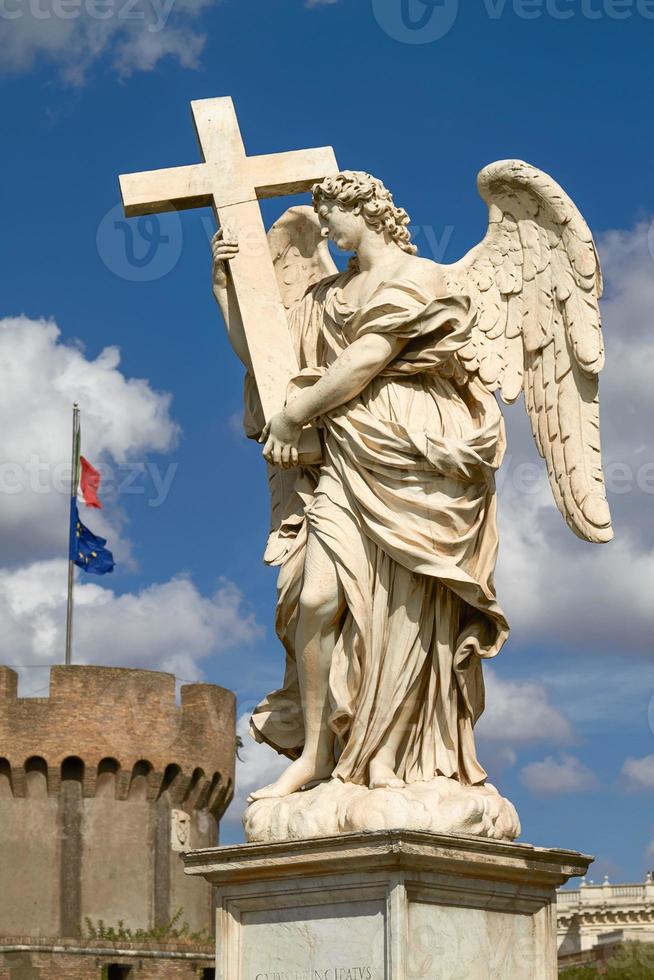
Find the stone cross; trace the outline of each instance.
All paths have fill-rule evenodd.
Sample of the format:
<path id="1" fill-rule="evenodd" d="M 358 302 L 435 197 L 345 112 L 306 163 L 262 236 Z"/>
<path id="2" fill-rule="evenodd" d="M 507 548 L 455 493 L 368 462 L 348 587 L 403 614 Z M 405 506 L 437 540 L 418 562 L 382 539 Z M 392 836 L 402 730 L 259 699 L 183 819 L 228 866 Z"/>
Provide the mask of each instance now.
<path id="1" fill-rule="evenodd" d="M 246 336 L 253 370 L 265 418 L 269 418 L 283 407 L 288 381 L 298 368 L 277 283 L 258 200 L 308 191 L 315 182 L 339 171 L 333 148 L 325 147 L 247 157 L 232 99 L 225 97 L 191 102 L 192 112 L 203 161 L 199 164 L 120 176 L 120 183 L 125 215 L 131 217 L 161 212 L 211 206 L 219 223 L 237 234 L 240 246 L 239 254 L 230 262 L 230 273 Z M 305 461 L 317 449 L 318 443 L 314 432 L 307 430 L 300 448 Z"/>

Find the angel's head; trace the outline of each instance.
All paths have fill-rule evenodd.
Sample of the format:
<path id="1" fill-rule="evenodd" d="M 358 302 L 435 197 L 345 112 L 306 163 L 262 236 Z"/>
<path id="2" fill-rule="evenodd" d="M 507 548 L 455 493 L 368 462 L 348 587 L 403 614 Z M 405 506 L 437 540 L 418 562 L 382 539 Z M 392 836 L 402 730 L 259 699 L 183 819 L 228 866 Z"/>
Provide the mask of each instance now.
<path id="1" fill-rule="evenodd" d="M 386 241 L 393 242 L 406 253 L 414 254 L 418 251 L 412 243 L 408 227 L 410 219 L 405 209 L 396 207 L 390 192 L 380 180 L 365 172 L 353 171 L 344 171 L 313 186 L 313 206 L 319 217 L 324 236 L 332 239 L 342 251 L 356 251 L 360 245 L 365 232 L 370 229 Z"/>

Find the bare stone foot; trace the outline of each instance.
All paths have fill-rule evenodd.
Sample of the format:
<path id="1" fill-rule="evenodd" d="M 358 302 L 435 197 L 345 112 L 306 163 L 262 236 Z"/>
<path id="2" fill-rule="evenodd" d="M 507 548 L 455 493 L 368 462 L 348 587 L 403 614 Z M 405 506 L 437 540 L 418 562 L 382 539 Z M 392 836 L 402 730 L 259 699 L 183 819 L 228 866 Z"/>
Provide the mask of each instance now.
<path id="1" fill-rule="evenodd" d="M 300 757 L 289 766 L 276 781 L 252 793 L 247 799 L 250 804 L 258 800 L 284 797 L 296 792 L 309 783 L 313 784 L 328 779 L 331 775 L 333 762 L 321 764 L 312 759 L 305 759 Z"/>
<path id="2" fill-rule="evenodd" d="M 379 754 L 370 762 L 370 789 L 376 789 L 381 788 L 400 789 L 405 786 L 404 781 L 398 777 L 390 764 Z"/>

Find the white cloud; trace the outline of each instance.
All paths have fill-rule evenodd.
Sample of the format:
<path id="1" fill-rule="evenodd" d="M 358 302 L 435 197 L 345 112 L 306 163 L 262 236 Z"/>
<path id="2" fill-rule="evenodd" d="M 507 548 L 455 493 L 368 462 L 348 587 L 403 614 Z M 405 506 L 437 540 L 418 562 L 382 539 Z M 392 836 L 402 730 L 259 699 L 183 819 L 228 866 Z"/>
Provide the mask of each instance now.
<path id="1" fill-rule="evenodd" d="M 588 737 L 609 729 L 642 733 L 646 724 L 654 731 L 654 700 L 652 696 L 652 668 L 647 658 L 634 656 L 627 658 L 623 652 L 598 656 L 592 651 L 572 656 L 568 648 L 552 658 L 552 669 L 545 672 L 543 681 L 553 702 L 562 710 L 575 726 L 581 726 Z"/>
<path id="2" fill-rule="evenodd" d="M 3 418 L 2 449 L 0 460 L 0 536 L 2 543 L 0 574 L 0 662 L 33 666 L 24 677 L 28 694 L 47 683 L 47 672 L 35 668 L 63 660 L 67 581 L 67 551 L 72 402 L 78 400 L 82 411 L 82 450 L 103 472 L 101 495 L 110 506 L 92 515 L 92 529 L 108 536 L 117 558 L 129 554 L 129 542 L 120 539 L 121 516 L 118 489 L 106 480 L 119 465 L 142 464 L 150 476 L 159 478 L 159 492 L 153 484 L 151 492 L 163 496 L 166 473 L 154 469 L 146 454 L 172 450 L 180 432 L 170 416 L 170 395 L 154 392 L 147 380 L 126 378 L 120 371 L 119 351 L 111 346 L 90 360 L 79 345 L 63 343 L 55 323 L 17 318 L 0 320 L 0 412 Z M 220 580 L 214 595 L 203 596 L 186 575 L 143 587 L 139 592 L 119 594 L 102 581 L 78 573 L 75 591 L 74 661 L 170 671 L 185 680 L 200 679 L 203 660 L 231 648 L 252 644 L 263 632 L 235 585 Z"/>
<path id="3" fill-rule="evenodd" d="M 568 744 L 574 739 L 569 721 L 550 703 L 544 686 L 538 683 L 500 679 L 491 668 L 486 667 L 484 673 L 486 685 L 486 709 L 476 729 L 480 746 L 485 740 L 507 743 L 511 746 L 540 742 L 551 742 L 557 744 Z"/>
<path id="4" fill-rule="evenodd" d="M 67 82 L 81 84 L 90 66 L 104 58 L 121 77 L 136 71 L 153 69 L 163 57 L 175 57 L 183 67 L 196 68 L 206 39 L 197 29 L 197 18 L 213 0 L 83 0 L 5 0 L 0 15 L 0 71 L 17 72 L 28 70 L 41 60 L 56 64 Z"/>
<path id="5" fill-rule="evenodd" d="M 625 782 L 627 789 L 634 791 L 654 789 L 654 754 L 641 758 L 630 757 L 625 760 L 621 772 Z"/>
<path id="6" fill-rule="evenodd" d="M 501 511 L 501 553 L 497 577 L 500 600 L 505 607 L 516 638 L 523 643 L 546 642 L 562 645 L 573 644 L 578 649 L 623 653 L 652 653 L 651 637 L 654 626 L 654 606 L 651 601 L 650 584 L 654 578 L 654 549 L 643 548 L 643 541 L 635 539 L 629 529 L 623 527 L 614 541 L 604 546 L 589 545 L 569 537 L 566 527 L 557 527 L 559 518 L 548 505 L 541 508 L 536 501 L 511 491 L 504 496 Z"/>
<path id="7" fill-rule="evenodd" d="M 258 744 L 249 733 L 250 712 L 247 711 L 240 716 L 237 726 L 237 733 L 242 739 L 243 747 L 239 751 L 239 760 L 237 758 L 235 796 L 221 823 L 221 828 L 230 832 L 230 836 L 238 837 L 243 814 L 247 804 L 247 798 L 252 791 L 274 781 L 289 764 L 289 760 L 265 744 Z"/>
<path id="8" fill-rule="evenodd" d="M 598 651 L 650 653 L 654 616 L 650 587 L 654 574 L 654 528 L 650 516 L 654 499 L 654 447 L 651 428 L 654 399 L 649 367 L 654 361 L 654 332 L 651 325 L 654 306 L 654 266 L 646 224 L 629 232 L 609 232 L 599 241 L 607 287 L 603 310 L 607 363 L 600 384 L 603 451 L 616 537 L 609 545 L 590 545 L 574 537 L 556 511 L 544 475 L 544 464 L 537 456 L 522 406 L 507 410 L 509 459 L 499 481 L 501 546 L 497 577 L 499 594 L 514 629 L 514 642 L 558 643 Z M 526 492 L 520 480 L 525 463 L 542 475 L 533 492 Z"/>
<path id="9" fill-rule="evenodd" d="M 90 663 L 169 671 L 186 681 L 201 678 L 201 662 L 208 657 L 235 647 L 249 645 L 262 637 L 262 631 L 253 614 L 245 608 L 242 595 L 233 584 L 223 580 L 212 597 L 203 597 L 188 578 L 180 576 L 169 581 L 148 586 L 137 593 L 118 594 L 109 588 L 80 578 L 75 587 L 74 660 L 78 663 Z M 62 661 L 65 642 L 67 563 L 63 560 L 50 560 L 11 570 L 0 570 L 0 661 L 13 666 L 47 664 Z M 33 690 L 37 683 L 47 683 L 39 671 L 30 671 L 26 677 L 28 688 Z"/>
<path id="10" fill-rule="evenodd" d="M 521 781 L 533 794 L 546 796 L 592 791 L 597 785 L 595 774 L 576 757 L 568 754 L 563 754 L 558 760 L 550 756 L 539 762 L 533 762 L 524 767 L 521 772 Z"/>
<path id="11" fill-rule="evenodd" d="M 66 551 L 71 449 L 72 402 L 79 401 L 82 414 L 82 452 L 103 471 L 105 502 L 109 488 L 110 463 L 145 465 L 147 453 L 170 451 L 177 441 L 178 429 L 170 416 L 170 395 L 155 392 L 145 379 L 128 379 L 119 371 L 120 355 L 116 347 L 105 348 L 96 359 L 88 359 L 80 346 L 63 343 L 56 324 L 19 317 L 0 320 L 0 413 L 3 419 L 2 452 L 0 459 L 0 534 L 3 564 L 53 557 Z M 94 512 L 93 530 L 110 538 L 118 557 L 125 558 L 129 549 L 119 537 L 122 514 L 117 506 L 111 508 L 113 525 L 105 512 Z"/>

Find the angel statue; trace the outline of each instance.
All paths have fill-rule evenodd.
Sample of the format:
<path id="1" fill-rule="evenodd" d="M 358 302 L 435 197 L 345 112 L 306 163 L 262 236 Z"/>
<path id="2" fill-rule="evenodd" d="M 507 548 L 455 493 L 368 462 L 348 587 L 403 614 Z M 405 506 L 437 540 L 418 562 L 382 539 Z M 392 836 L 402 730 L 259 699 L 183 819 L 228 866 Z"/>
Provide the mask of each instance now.
<path id="1" fill-rule="evenodd" d="M 380 180 L 364 172 L 344 171 L 313 186 L 313 207 L 291 208 L 269 231 L 269 242 L 300 370 L 288 389 L 285 409 L 264 424 L 251 374 L 246 380 L 246 432 L 261 442 L 269 468 L 274 520 L 264 560 L 279 567 L 276 631 L 287 653 L 283 688 L 268 695 L 252 714 L 252 734 L 292 760 L 278 779 L 252 794 L 244 822 L 250 840 L 268 840 L 397 827 L 511 838 L 520 833 L 516 811 L 490 784 L 476 753 L 473 729 L 485 706 L 482 662 L 498 654 L 509 630 L 492 583 L 498 548 L 495 477 L 506 447 L 503 420 L 496 395 L 513 404 L 521 393 L 558 508 L 572 530 L 585 541 L 607 542 L 612 536 L 600 454 L 598 380 L 604 357 L 598 302 L 603 283 L 593 238 L 579 210 L 552 178 L 522 161 L 494 162 L 479 173 L 478 187 L 489 208 L 489 229 L 480 244 L 452 266 L 419 257 L 409 234 L 409 218 Z M 236 306 L 230 299 L 229 263 L 239 244 L 225 228 L 213 239 L 213 287 L 234 347 L 248 369 L 248 350 Z M 300 434 L 308 423 L 320 429 L 323 455 L 315 466 L 297 465 Z M 354 257 L 341 273 L 330 257 L 327 238 Z"/>

